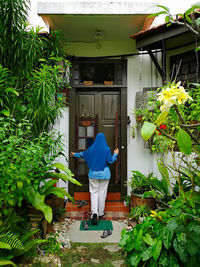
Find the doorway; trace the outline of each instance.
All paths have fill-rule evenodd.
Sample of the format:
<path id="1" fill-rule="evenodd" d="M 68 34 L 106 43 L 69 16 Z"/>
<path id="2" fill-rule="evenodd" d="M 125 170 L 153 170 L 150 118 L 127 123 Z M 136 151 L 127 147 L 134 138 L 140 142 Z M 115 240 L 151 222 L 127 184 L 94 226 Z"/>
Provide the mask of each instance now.
<path id="1" fill-rule="evenodd" d="M 126 194 L 126 190 L 125 186 L 127 165 L 127 134 L 126 130 L 127 126 L 126 86 L 122 82 L 122 73 L 117 77 L 121 84 L 116 84 L 115 71 L 109 75 L 115 81 L 108 86 L 101 84 L 101 80 L 97 78 L 98 84 L 84 85 L 81 76 L 81 72 L 84 66 L 77 68 L 77 62 L 72 69 L 75 71 L 79 70 L 77 75 L 75 75 L 74 80 L 77 84 L 77 77 L 80 76 L 79 84 L 73 85 L 69 95 L 70 99 L 70 128 L 70 151 L 78 152 L 87 149 L 93 142 L 97 133 L 102 132 L 105 134 L 107 142 L 110 148 L 112 153 L 117 146 L 120 150 L 120 154 L 116 163 L 110 165 L 111 173 L 111 177 L 108 190 L 110 192 L 121 192 L 122 196 Z M 75 175 L 75 178 L 82 183 L 82 187 L 71 184 L 69 184 L 69 191 L 73 196 L 74 192 L 80 192 L 78 191 L 88 192 L 89 188 L 88 183 L 88 169 L 86 164 L 83 159 L 78 159 L 70 158 L 70 168 Z M 113 66 L 108 69 L 118 70 L 119 75 L 119 70 L 112 61 Z M 104 69 L 96 63 L 99 69 Z M 106 75 L 101 73 L 102 77 Z M 121 70 L 123 69 L 121 65 Z"/>

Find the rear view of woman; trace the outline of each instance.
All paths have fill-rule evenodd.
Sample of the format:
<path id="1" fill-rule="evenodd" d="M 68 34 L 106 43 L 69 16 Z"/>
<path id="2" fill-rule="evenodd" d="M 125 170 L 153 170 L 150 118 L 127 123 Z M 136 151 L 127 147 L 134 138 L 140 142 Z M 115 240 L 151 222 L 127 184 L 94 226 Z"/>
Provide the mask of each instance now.
<path id="1" fill-rule="evenodd" d="M 119 149 L 117 147 L 114 151 L 113 157 L 111 154 L 111 151 L 106 141 L 104 133 L 98 133 L 96 137 L 95 141 L 86 151 L 78 153 L 71 152 L 71 156 L 78 158 L 84 158 L 89 168 L 89 174 L 88 172 L 89 182 L 89 187 L 91 203 L 92 224 L 97 225 L 97 218 L 102 218 L 104 215 L 105 203 L 109 181 L 111 174 L 108 164 L 111 164 L 115 162 L 119 153 Z"/>

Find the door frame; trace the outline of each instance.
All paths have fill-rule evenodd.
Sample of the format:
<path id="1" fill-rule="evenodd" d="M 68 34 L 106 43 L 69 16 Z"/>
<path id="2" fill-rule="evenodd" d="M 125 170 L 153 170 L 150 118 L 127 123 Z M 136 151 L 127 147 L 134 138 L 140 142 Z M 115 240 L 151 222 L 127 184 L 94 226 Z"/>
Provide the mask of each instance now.
<path id="1" fill-rule="evenodd" d="M 127 70 L 126 72 L 127 63 L 125 59 L 125 64 L 123 60 L 123 64 L 124 69 L 123 74 L 124 78 L 123 79 L 123 84 L 111 85 L 109 87 L 109 90 L 114 90 L 116 89 L 120 91 L 121 99 L 120 103 L 121 107 L 121 115 L 120 113 L 121 121 L 121 146 L 125 147 L 122 150 L 120 147 L 121 162 L 123 162 L 123 167 L 121 167 L 121 178 L 120 182 L 121 194 L 123 197 L 127 195 L 127 190 L 125 184 L 127 180 L 127 89 L 126 80 Z M 98 88 L 101 90 L 106 90 L 109 86 L 102 85 L 93 86 L 75 85 L 72 84 L 69 93 L 69 151 L 71 152 L 75 151 L 75 125 L 76 103 L 76 92 L 81 89 L 86 90 L 93 90 L 94 88 Z M 75 188 L 74 184 L 68 183 L 68 190 L 70 195 L 74 196 Z M 74 171 L 74 159 L 69 157 L 69 168 Z M 73 74 L 73 69 L 72 72 Z"/>

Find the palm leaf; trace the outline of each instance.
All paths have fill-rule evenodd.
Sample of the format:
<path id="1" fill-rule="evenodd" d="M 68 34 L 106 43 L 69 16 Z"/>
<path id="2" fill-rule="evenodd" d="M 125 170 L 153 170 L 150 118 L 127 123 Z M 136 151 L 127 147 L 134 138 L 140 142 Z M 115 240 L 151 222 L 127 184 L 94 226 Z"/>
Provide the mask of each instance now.
<path id="1" fill-rule="evenodd" d="M 17 265 L 16 265 L 11 261 L 6 260 L 2 259 L 0 259 L 0 266 L 11 265 L 17 267 Z"/>

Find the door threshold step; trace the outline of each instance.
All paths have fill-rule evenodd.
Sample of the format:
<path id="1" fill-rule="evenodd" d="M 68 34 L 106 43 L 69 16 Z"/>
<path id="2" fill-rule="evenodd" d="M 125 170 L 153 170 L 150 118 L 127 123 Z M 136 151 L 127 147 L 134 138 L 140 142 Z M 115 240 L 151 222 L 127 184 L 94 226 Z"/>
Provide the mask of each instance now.
<path id="1" fill-rule="evenodd" d="M 90 199 L 90 193 L 88 192 L 75 192 L 74 195 L 74 199 L 75 201 L 82 200 L 89 201 Z M 121 193 L 119 192 L 108 192 L 107 195 L 106 201 L 121 201 Z"/>
<path id="2" fill-rule="evenodd" d="M 129 208 L 128 206 L 124 206 L 124 204 L 125 203 L 117 201 L 119 202 L 106 202 L 105 207 L 105 213 L 106 211 L 115 212 L 129 212 Z M 87 202 L 87 205 L 84 206 L 80 208 L 78 208 L 78 205 L 74 205 L 72 202 L 68 202 L 66 205 L 66 210 L 67 212 L 78 211 L 84 212 L 82 211 L 89 211 L 91 210 L 91 206 L 90 202 Z"/>
<path id="3" fill-rule="evenodd" d="M 117 212 L 107 211 L 104 216 L 101 220 L 105 220 L 116 221 L 123 220 L 127 219 L 128 215 L 128 213 L 126 212 Z M 72 212 L 67 212 L 67 217 L 73 220 L 83 220 L 85 219 L 83 215 L 83 212 L 71 211 Z"/>

